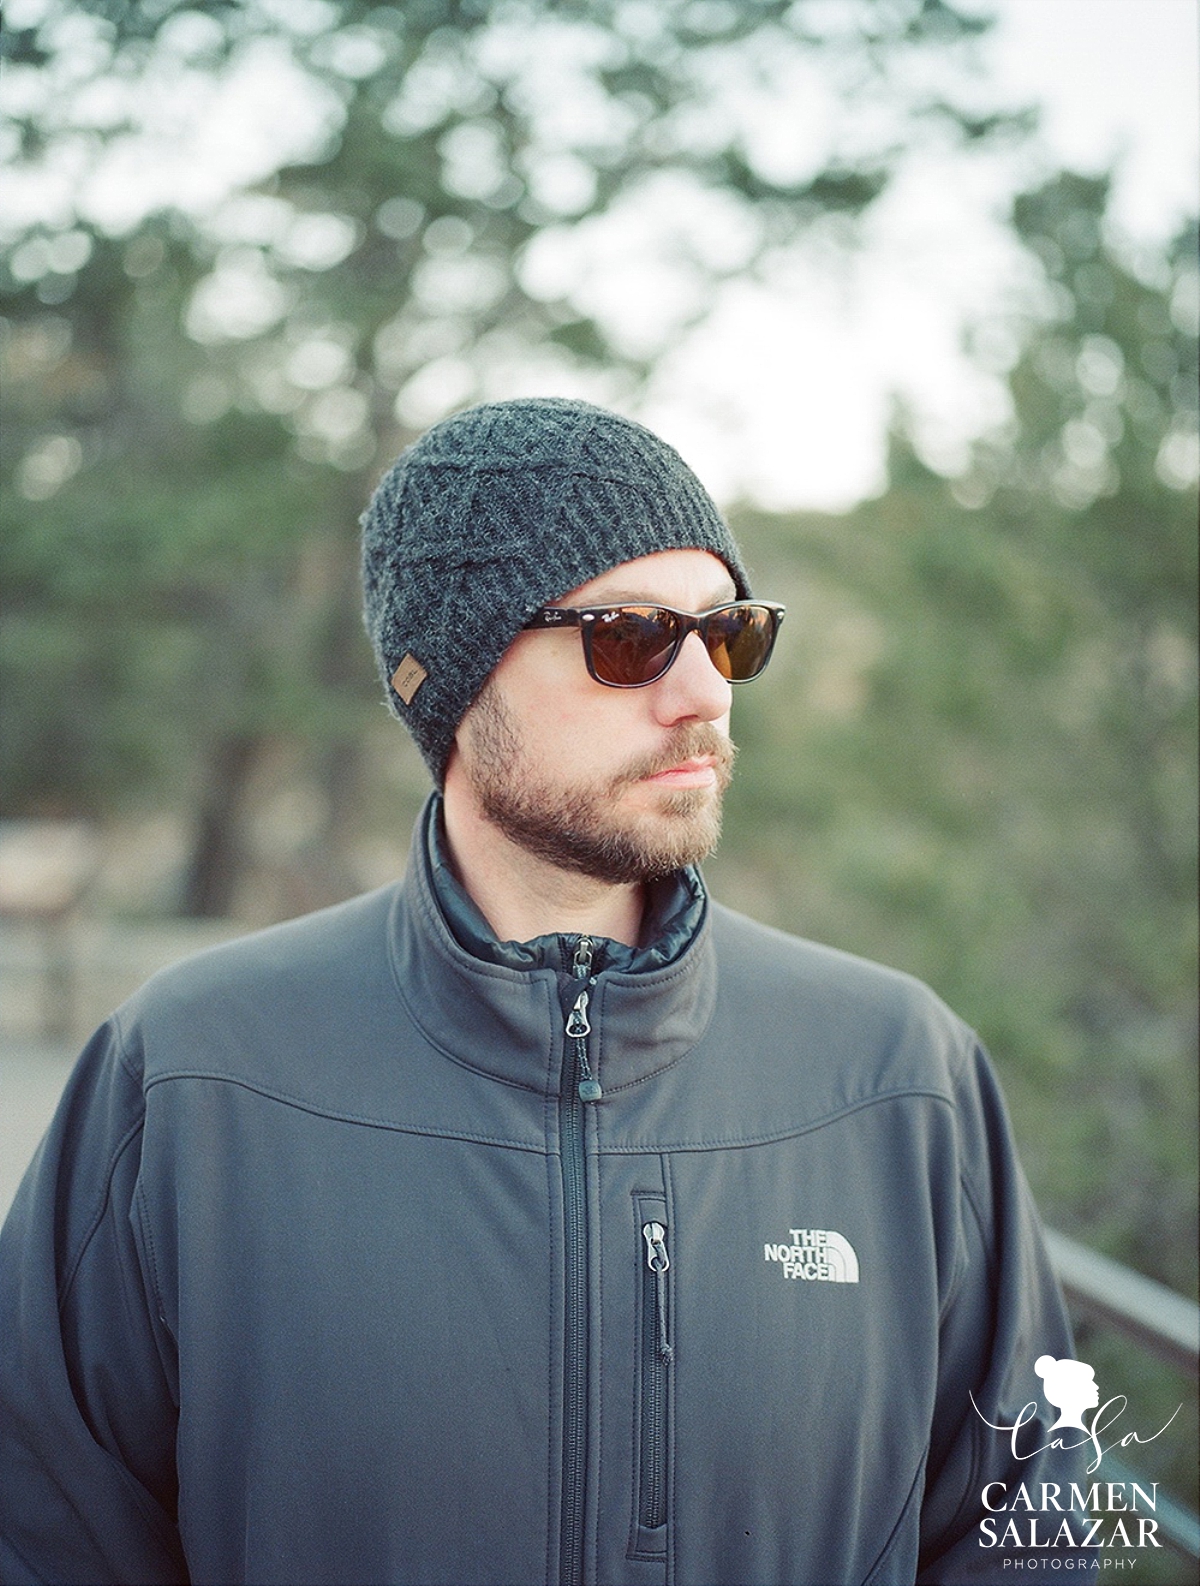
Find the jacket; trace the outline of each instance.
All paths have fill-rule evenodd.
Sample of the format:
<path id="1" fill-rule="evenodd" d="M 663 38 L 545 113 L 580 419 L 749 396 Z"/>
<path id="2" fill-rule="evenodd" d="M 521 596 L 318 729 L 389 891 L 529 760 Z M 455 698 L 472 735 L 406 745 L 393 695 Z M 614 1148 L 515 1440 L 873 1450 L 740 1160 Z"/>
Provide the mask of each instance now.
<path id="1" fill-rule="evenodd" d="M 13 1582 L 231 1582 L 662 1586 L 1001 1580 L 1004 1550 L 980 1528 L 984 1484 L 1072 1479 L 1060 1451 L 1027 1456 L 1002 1432 L 1036 1396 L 1035 1357 L 1071 1354 L 1069 1334 L 988 1062 L 971 1032 L 917 981 L 756 924 L 711 902 L 693 875 L 663 917 L 670 950 L 605 965 L 605 943 L 554 938 L 526 963 L 464 947 L 439 874 L 429 811 L 404 883 L 202 954 L 152 979 L 89 1043 L 19 1194 L 3 1236 L 3 1579 Z M 1029 1449 L 1045 1444 L 1046 1415 L 1022 1432 Z"/>

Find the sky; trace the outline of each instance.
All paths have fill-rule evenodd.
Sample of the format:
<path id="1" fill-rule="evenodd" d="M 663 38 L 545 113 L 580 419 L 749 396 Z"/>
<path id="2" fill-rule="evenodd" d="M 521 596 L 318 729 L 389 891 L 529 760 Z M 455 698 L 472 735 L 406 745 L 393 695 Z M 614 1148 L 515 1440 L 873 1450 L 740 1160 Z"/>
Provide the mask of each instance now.
<path id="1" fill-rule="evenodd" d="M 1018 95 L 1029 93 L 1043 105 L 1043 135 L 1062 160 L 1093 166 L 1115 162 L 1118 168 L 1117 213 L 1130 232 L 1155 237 L 1177 216 L 1196 206 L 1200 172 L 1200 5 L 1196 0 L 992 0 L 991 8 L 999 18 L 993 49 L 997 82 Z"/>
<path id="2" fill-rule="evenodd" d="M 1003 313 L 1028 282 L 1028 269 L 1000 222 L 1007 195 L 1059 166 L 1116 172 L 1110 216 L 1130 243 L 1150 257 L 1200 202 L 1200 5 L 1184 0 L 963 0 L 999 18 L 985 53 L 997 101 L 1015 106 L 1031 102 L 1041 107 L 1041 137 L 1015 168 L 981 169 L 969 177 L 918 167 L 879 203 L 869 231 L 873 245 L 859 266 L 834 277 L 800 263 L 772 294 L 733 291 L 703 335 L 659 372 L 643 415 L 692 459 L 719 500 L 748 497 L 772 508 L 842 509 L 883 488 L 887 427 L 894 393 L 903 393 L 928 460 L 949 470 L 964 459 L 969 436 L 1004 418 L 1002 383 L 967 364 L 960 348 L 963 328 Z"/>

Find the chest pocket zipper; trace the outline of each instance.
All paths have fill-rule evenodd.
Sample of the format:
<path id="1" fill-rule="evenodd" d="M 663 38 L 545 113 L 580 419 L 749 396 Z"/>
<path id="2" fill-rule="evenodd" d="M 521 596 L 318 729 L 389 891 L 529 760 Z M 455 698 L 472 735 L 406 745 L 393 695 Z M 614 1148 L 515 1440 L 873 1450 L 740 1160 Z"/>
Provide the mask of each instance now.
<path id="1" fill-rule="evenodd" d="M 666 1550 L 668 1472 L 667 1443 L 669 1376 L 674 1351 L 669 1339 L 668 1276 L 671 1267 L 665 1221 L 644 1204 L 638 1208 L 642 1215 L 640 1259 L 641 1277 L 638 1378 L 639 1398 L 635 1556 L 663 1557 Z"/>

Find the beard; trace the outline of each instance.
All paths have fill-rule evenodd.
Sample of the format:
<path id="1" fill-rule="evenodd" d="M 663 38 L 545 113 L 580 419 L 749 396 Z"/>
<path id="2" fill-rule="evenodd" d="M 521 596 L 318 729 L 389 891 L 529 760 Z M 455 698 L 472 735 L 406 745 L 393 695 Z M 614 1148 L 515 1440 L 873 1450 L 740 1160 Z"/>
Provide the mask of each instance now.
<path id="1" fill-rule="evenodd" d="M 715 849 L 720 835 L 722 798 L 731 778 L 735 745 L 708 722 L 695 722 L 672 730 L 657 753 L 629 763 L 614 776 L 596 784 L 556 785 L 543 778 L 526 752 L 518 724 L 491 679 L 471 707 L 464 768 L 486 817 L 513 843 L 553 866 L 612 884 L 642 883 L 657 880 L 684 866 L 700 862 Z M 621 794 L 633 785 L 696 756 L 713 756 L 717 778 L 715 786 L 664 791 L 655 811 L 620 812 Z"/>

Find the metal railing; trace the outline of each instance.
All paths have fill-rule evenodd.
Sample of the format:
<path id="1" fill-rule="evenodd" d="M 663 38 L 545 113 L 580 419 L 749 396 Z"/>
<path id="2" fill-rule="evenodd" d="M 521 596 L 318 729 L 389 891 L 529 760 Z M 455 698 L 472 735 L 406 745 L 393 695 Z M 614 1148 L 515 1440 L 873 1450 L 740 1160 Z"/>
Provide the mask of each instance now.
<path id="1" fill-rule="evenodd" d="M 1192 1380 L 1200 1379 L 1200 1307 L 1161 1284 L 1053 1230 L 1045 1230 L 1048 1250 L 1071 1311 L 1080 1318 L 1096 1322 L 1127 1337 Z M 1161 1537 L 1179 1556 L 1190 1561 L 1200 1560 L 1200 1517 L 1174 1496 L 1160 1493 L 1155 1512 Z M 1128 1480 L 1136 1474 L 1111 1459 L 1109 1464 Z"/>

